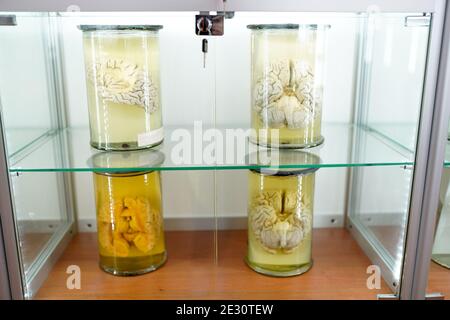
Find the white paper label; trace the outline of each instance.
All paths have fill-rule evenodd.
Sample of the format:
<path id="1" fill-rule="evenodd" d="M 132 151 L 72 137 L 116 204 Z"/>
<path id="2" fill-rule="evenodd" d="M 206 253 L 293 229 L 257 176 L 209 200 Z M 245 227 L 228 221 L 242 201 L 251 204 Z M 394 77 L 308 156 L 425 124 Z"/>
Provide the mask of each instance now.
<path id="1" fill-rule="evenodd" d="M 138 147 L 151 145 L 160 142 L 164 137 L 164 131 L 162 126 L 161 128 L 153 130 L 149 132 L 138 134 Z"/>

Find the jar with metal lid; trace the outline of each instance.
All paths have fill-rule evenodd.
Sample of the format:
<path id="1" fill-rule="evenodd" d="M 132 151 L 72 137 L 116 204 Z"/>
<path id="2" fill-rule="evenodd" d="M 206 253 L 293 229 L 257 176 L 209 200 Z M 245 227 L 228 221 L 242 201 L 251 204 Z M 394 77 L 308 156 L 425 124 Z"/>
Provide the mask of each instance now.
<path id="1" fill-rule="evenodd" d="M 312 232 L 315 170 L 317 171 L 320 160 L 316 155 L 300 152 L 293 154 L 287 154 L 285 150 L 281 157 L 278 168 L 271 167 L 250 170 L 249 175 L 248 228 L 248 249 L 246 261 L 250 268 L 260 273 L 273 276 L 283 277 L 301 274 L 309 270 L 312 265 Z M 297 168 L 281 169 L 282 166 L 298 165 L 304 163 L 304 168 Z M 291 161 L 290 165 L 285 160 Z"/>
<path id="2" fill-rule="evenodd" d="M 163 265 L 166 260 L 166 252 L 164 236 L 160 172 L 151 169 L 161 164 L 164 158 L 160 152 L 152 151 L 134 151 L 125 153 L 109 152 L 99 153 L 92 158 L 92 162 L 95 168 L 94 179 L 97 219 L 98 244 L 100 259 L 100 266 L 104 271 L 117 275 L 137 275 L 152 271 Z M 127 168 L 140 168 L 138 172 Z"/>
<path id="3" fill-rule="evenodd" d="M 91 145 L 97 149 L 110 150 L 130 150 L 147 148 L 160 144 L 164 136 L 163 132 L 160 91 L 159 37 L 157 32 L 163 27 L 156 25 L 82 25 L 78 27 L 83 31 L 83 37 L 85 64 L 91 140 Z"/>
<path id="4" fill-rule="evenodd" d="M 302 148 L 315 146 L 321 144 L 324 139 L 321 134 L 321 129 L 325 40 L 325 35 L 328 25 L 269 24 L 248 25 L 251 32 L 251 87 L 252 91 L 251 104 L 251 118 L 252 128 L 251 141 L 265 146 L 284 148 Z"/>

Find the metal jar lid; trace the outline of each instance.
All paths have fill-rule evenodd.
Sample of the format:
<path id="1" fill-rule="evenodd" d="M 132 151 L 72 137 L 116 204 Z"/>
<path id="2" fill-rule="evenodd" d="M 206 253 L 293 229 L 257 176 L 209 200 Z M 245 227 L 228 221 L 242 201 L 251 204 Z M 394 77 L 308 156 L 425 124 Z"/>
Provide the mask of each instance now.
<path id="1" fill-rule="evenodd" d="M 88 166 L 93 169 L 94 172 L 105 175 L 132 174 L 130 173 L 138 174 L 147 173 L 155 170 L 161 166 L 165 159 L 164 154 L 156 150 L 137 150 L 135 151 L 104 151 L 94 154 L 88 161 Z"/>
<path id="2" fill-rule="evenodd" d="M 327 29 L 331 27 L 331 25 L 327 24 L 251 24 L 246 26 L 248 27 L 247 28 L 251 30 L 258 30 L 262 31 L 267 30 L 267 31 L 274 30 L 297 30 L 301 29 L 316 30 L 323 27 L 323 28 Z"/>
<path id="3" fill-rule="evenodd" d="M 249 166 L 255 166 L 251 171 L 266 175 L 280 176 L 305 175 L 311 174 L 319 169 L 321 161 L 320 157 L 312 153 L 299 150 L 285 149 L 266 149 L 249 154 L 247 159 Z"/>
<path id="4" fill-rule="evenodd" d="M 163 26 L 161 25 L 79 25 L 78 27 L 81 31 L 85 32 L 96 31 L 121 31 L 126 30 L 147 31 L 157 31 L 163 28 Z"/>

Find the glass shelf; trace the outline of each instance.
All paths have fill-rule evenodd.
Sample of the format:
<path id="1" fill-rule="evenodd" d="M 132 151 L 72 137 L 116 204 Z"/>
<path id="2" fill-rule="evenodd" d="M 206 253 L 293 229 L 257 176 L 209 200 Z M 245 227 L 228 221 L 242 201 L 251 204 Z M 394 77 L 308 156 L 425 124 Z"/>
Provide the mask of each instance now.
<path id="1" fill-rule="evenodd" d="M 192 150 L 181 152 L 180 139 L 172 139 L 180 134 L 185 134 L 195 140 L 194 127 L 165 127 L 165 140 L 161 145 L 150 150 L 135 152 L 138 156 L 131 162 L 109 163 L 107 167 L 98 166 L 95 159 L 104 152 L 91 148 L 89 144 L 89 128 L 69 128 L 57 131 L 49 136 L 43 141 L 39 141 L 39 146 L 31 146 L 32 150 L 19 160 L 11 161 L 10 172 L 53 172 L 76 171 L 115 172 L 153 170 L 216 170 L 255 169 L 264 167 L 291 168 L 349 167 L 356 166 L 408 166 L 413 165 L 413 153 L 409 152 L 371 129 L 345 124 L 324 123 L 323 132 L 326 141 L 320 146 L 303 150 L 297 150 L 289 152 L 306 152 L 318 155 L 321 161 L 317 162 L 317 157 L 301 158 L 301 160 L 275 162 L 260 164 L 252 162 L 247 155 L 268 150 L 244 141 L 245 149 L 239 148 L 237 143 L 229 150 L 223 150 L 224 159 L 234 152 L 233 160 L 212 161 L 204 156 L 199 159 L 194 158 L 200 153 L 207 154 L 210 150 L 208 146 L 210 142 L 203 141 L 198 147 L 194 141 Z M 58 150 L 64 153 L 67 149 L 68 161 L 57 161 L 48 154 L 58 154 Z M 126 159 L 134 152 L 126 151 L 112 153 L 120 158 Z M 225 137 L 227 129 L 238 129 L 222 127 L 216 130 L 214 134 Z M 350 151 L 353 141 L 359 141 L 357 148 L 358 152 L 352 155 Z M 153 164 L 148 162 L 159 158 L 159 163 Z M 181 158 L 182 153 L 187 157 Z M 228 145 L 225 140 L 224 146 Z M 189 142 L 188 146 L 193 145 Z"/>
<path id="2" fill-rule="evenodd" d="M 417 126 L 412 123 L 396 123 L 395 125 L 391 124 L 377 123 L 370 123 L 370 130 L 376 132 L 384 138 L 388 140 L 397 145 L 397 147 L 405 150 L 412 153 L 415 148 L 416 139 L 417 133 Z"/>
<path id="3" fill-rule="evenodd" d="M 52 135 L 52 131 L 47 128 L 16 128 L 12 129 L 6 129 L 6 139 L 8 142 L 8 157 L 13 158 L 26 149 L 37 142 L 39 140 Z"/>

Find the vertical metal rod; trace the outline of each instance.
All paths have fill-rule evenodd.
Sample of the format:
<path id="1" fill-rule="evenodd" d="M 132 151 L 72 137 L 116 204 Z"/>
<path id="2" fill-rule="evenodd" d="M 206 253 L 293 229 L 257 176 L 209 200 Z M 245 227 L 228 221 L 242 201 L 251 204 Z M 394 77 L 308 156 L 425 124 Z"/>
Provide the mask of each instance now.
<path id="1" fill-rule="evenodd" d="M 214 173 L 214 205 L 215 227 L 214 225 L 215 231 L 215 237 L 214 241 L 215 245 L 215 262 L 217 266 L 219 263 L 219 239 L 218 235 L 219 231 L 219 222 L 218 224 L 219 217 L 217 211 L 217 195 L 218 197 L 217 188 L 217 171 L 215 168 Z M 214 95 L 213 118 L 213 124 L 215 129 L 217 129 L 217 109 L 216 111 L 217 105 L 217 69 L 216 67 L 217 57 L 216 55 L 217 51 L 215 46 L 213 49 L 214 61 L 213 59 L 214 81 Z M 216 155 L 215 162 L 215 166 L 217 166 L 217 153 Z M 218 137 L 216 135 L 216 148 L 217 146 L 217 141 Z M 213 45 L 215 44 L 217 43 L 213 43 Z"/>
<path id="2" fill-rule="evenodd" d="M 358 57 L 362 57 L 360 53 L 362 51 L 363 43 L 362 31 L 364 22 L 361 14 L 360 15 L 360 21 L 358 21 L 358 32 L 356 36 L 356 44 L 354 52 L 355 58 L 354 66 L 355 70 L 354 75 L 352 92 L 353 94 L 352 107 L 351 114 L 353 115 L 352 119 L 349 119 L 351 125 L 355 125 L 357 121 L 356 116 L 358 108 L 359 96 L 358 98 L 359 87 L 361 72 L 361 59 Z M 352 207 L 351 200 L 353 176 L 353 169 L 349 167 L 346 170 L 346 194 L 344 208 L 344 227 L 348 227 L 349 217 L 350 212 Z M 353 128 L 348 140 L 349 146 L 354 146 L 355 140 L 355 131 Z M 348 154 L 348 159 L 352 161 L 354 154 L 354 149 L 349 147 Z"/>
<path id="3" fill-rule="evenodd" d="M 8 274 L 8 269 L 6 260 L 6 256 L 4 246 L 4 239 L 2 233 L 1 226 L 1 222 L 0 225 L 0 300 L 9 300 L 12 298 L 11 295 L 10 282 Z"/>
<path id="4" fill-rule="evenodd" d="M 214 190 L 214 205 L 213 203 L 214 209 L 214 261 L 215 265 L 219 265 L 219 239 L 218 235 L 219 229 L 218 219 L 219 219 L 217 212 L 217 170 L 214 170 L 213 176 Z"/>
<path id="5" fill-rule="evenodd" d="M 4 238 L 2 233 L 2 229 L 1 216 L 0 217 L 0 300 L 7 300 L 12 298 L 11 294 L 10 281 L 8 274 L 8 269 L 5 250 L 4 245 Z M 0 16 L 0 26 L 16 26 L 16 17 L 11 15 L 5 16 Z M 1 100 L 0 102 L 0 119 L 1 117 Z M 0 191 L 4 192 L 5 190 Z"/>
<path id="6" fill-rule="evenodd" d="M 6 262 L 9 279 L 9 285 L 12 299 L 16 299 L 20 300 L 24 298 L 24 288 L 22 276 L 22 266 L 18 245 L 19 247 L 18 231 L 14 219 L 14 209 L 12 195 L 8 161 L 3 122 L 2 109 L 0 100 L 0 226 L 2 229 L 4 249 L 6 256 Z"/>
<path id="7" fill-rule="evenodd" d="M 364 85 L 367 74 L 365 69 L 363 55 L 365 51 L 367 39 L 366 35 L 367 25 L 367 17 L 360 14 L 360 19 L 358 26 L 358 40 L 356 51 L 356 57 L 358 57 L 355 79 L 354 100 L 352 125 L 357 126 L 361 125 L 364 106 L 363 95 L 364 97 Z M 356 167 L 354 168 L 349 168 L 347 189 L 346 212 L 346 226 L 348 226 L 350 215 L 354 214 L 357 199 L 359 198 L 359 185 L 361 170 Z M 351 136 L 351 147 L 349 153 L 350 161 L 354 162 L 359 151 L 359 144 L 360 138 L 358 134 L 359 130 L 353 129 Z"/>
<path id="8" fill-rule="evenodd" d="M 0 26 L 15 26 L 17 25 L 16 16 L 14 15 L 1 15 L 0 18 Z"/>

